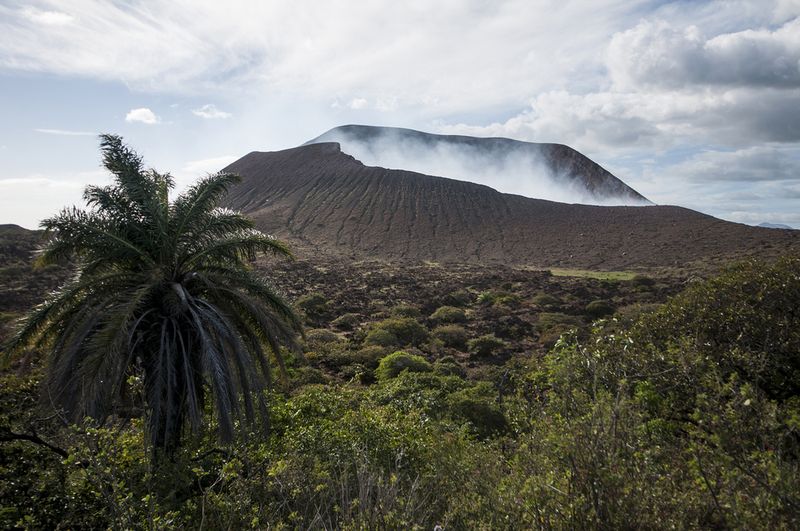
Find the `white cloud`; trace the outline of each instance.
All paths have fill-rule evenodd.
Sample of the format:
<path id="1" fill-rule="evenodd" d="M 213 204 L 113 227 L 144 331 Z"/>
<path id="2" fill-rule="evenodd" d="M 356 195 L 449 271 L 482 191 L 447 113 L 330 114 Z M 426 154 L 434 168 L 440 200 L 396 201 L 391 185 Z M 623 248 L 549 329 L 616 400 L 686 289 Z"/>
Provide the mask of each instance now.
<path id="1" fill-rule="evenodd" d="M 369 103 L 367 99 L 363 98 L 354 98 L 348 103 L 348 107 L 355 110 L 363 109 L 367 107 Z"/>
<path id="2" fill-rule="evenodd" d="M 41 133 L 54 135 L 69 136 L 97 136 L 97 133 L 94 132 L 78 131 L 55 129 L 38 128 L 34 131 Z"/>
<path id="3" fill-rule="evenodd" d="M 125 121 L 130 123 L 139 122 L 150 125 L 160 123 L 160 119 L 153 111 L 148 108 L 136 108 L 131 110 L 126 114 Z"/>
<path id="4" fill-rule="evenodd" d="M 756 29 L 721 34 L 711 38 L 706 37 L 697 26 L 676 28 L 664 21 L 643 21 L 633 28 L 613 35 L 608 52 L 608 66 L 615 87 L 622 90 L 651 86 L 677 88 L 693 85 L 800 87 L 800 18 L 795 18 L 776 30 Z"/>
<path id="5" fill-rule="evenodd" d="M 204 159 L 189 161 L 182 168 L 182 172 L 194 174 L 197 177 L 203 174 L 217 172 L 230 164 L 240 157 L 229 155 L 221 156 Z"/>
<path id="6" fill-rule="evenodd" d="M 28 6 L 20 10 L 20 14 L 25 18 L 37 24 L 48 26 L 62 26 L 70 24 L 75 21 L 75 17 L 64 12 L 56 11 L 41 10 L 37 8 Z"/>
<path id="7" fill-rule="evenodd" d="M 708 151 L 697 154 L 676 165 L 669 167 L 669 172 L 685 179 L 701 182 L 725 181 L 753 183 L 765 181 L 794 181 L 800 184 L 800 148 L 782 148 L 774 146 L 757 146 L 734 151 Z"/>
<path id="8" fill-rule="evenodd" d="M 225 119 L 230 117 L 233 115 L 231 113 L 223 111 L 219 109 L 213 104 L 206 104 L 197 109 L 193 109 L 192 112 L 195 115 L 201 117 L 205 119 Z"/>
<path id="9" fill-rule="evenodd" d="M 240 156 L 228 155 L 214 157 L 189 161 L 184 164 L 178 171 L 174 172 L 176 180 L 176 187 L 178 192 L 205 175 L 215 173 L 221 170 L 239 158 Z"/>

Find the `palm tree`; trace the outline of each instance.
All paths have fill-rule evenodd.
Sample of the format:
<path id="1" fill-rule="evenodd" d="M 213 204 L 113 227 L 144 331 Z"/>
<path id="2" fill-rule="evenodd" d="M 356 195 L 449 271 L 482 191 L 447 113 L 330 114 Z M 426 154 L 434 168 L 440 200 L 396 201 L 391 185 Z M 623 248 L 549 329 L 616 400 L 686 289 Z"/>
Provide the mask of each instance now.
<path id="1" fill-rule="evenodd" d="M 248 264 L 262 253 L 291 256 L 285 244 L 254 229 L 250 219 L 218 206 L 228 187 L 239 180 L 234 174 L 219 173 L 206 177 L 171 202 L 167 194 L 175 186 L 170 175 L 144 169 L 141 158 L 115 135 L 100 135 L 104 166 L 114 175 L 112 186 L 88 186 L 83 194 L 89 210 L 65 209 L 40 224 L 51 237 L 37 260 L 43 265 L 72 259 L 78 265 L 76 276 L 28 315 L 10 345 L 11 352 L 31 347 L 50 350 L 46 397 L 74 421 L 85 417 L 106 420 L 124 400 L 130 401 L 128 380 L 140 377 L 149 438 L 154 448 L 173 451 L 180 445 L 183 428 L 200 429 L 207 396 L 211 394 L 222 440 L 230 440 L 242 409 L 246 420 L 253 420 L 257 409 L 265 413 L 264 389 L 270 382 L 270 352 L 284 371 L 281 346 L 293 347 L 302 325 L 290 306 L 263 280 L 255 275 Z"/>

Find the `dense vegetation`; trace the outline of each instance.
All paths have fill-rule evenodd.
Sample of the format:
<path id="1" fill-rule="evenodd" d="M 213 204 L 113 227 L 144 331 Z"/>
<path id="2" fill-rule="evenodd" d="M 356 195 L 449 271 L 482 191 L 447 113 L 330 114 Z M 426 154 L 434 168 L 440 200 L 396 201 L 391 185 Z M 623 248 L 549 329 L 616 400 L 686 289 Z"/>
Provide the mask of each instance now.
<path id="1" fill-rule="evenodd" d="M 142 158 L 113 135 L 101 135 L 102 162 L 114 181 L 106 187 L 88 186 L 83 194 L 89 209 L 68 208 L 41 223 L 49 236 L 36 261 L 45 266 L 71 261 L 76 267 L 76 276 L 29 313 L 7 346 L 7 354 L 18 354 L 30 348 L 48 351 L 47 380 L 44 394 L 62 419 L 73 422 L 89 417 L 101 424 L 110 416 L 145 416 L 149 441 L 154 451 L 172 453 L 179 445 L 187 424 L 195 434 L 200 429 L 207 401 L 212 402 L 221 438 L 231 440 L 235 417 L 242 409 L 250 422 L 270 380 L 268 348 L 281 363 L 281 345 L 291 344 L 301 325 L 291 307 L 277 296 L 269 284 L 252 273 L 248 263 L 261 253 L 290 254 L 283 244 L 254 229 L 251 219 L 217 206 L 237 176 L 223 173 L 207 176 L 171 202 L 169 195 L 174 185 L 171 175 L 143 169 Z"/>
<path id="2" fill-rule="evenodd" d="M 320 294 L 300 300 L 309 327 L 303 358 L 286 353 L 290 380 L 286 389 L 271 392 L 271 430 L 266 437 L 251 429 L 221 447 L 214 433 L 216 416 L 168 462 L 152 468 L 146 457 L 142 419 L 110 419 L 101 425 L 89 420 L 62 429 L 34 407 L 41 368 L 37 358 L 23 372 L 7 372 L 0 383 L 0 438 L 24 435 L 29 439 L 2 443 L 0 527 L 63 528 L 116 526 L 130 528 L 357 528 L 430 529 L 437 523 L 449 529 L 590 528 L 731 528 L 794 529 L 800 524 L 800 259 L 787 258 L 772 264 L 747 261 L 708 281 L 694 283 L 662 306 L 635 312 L 629 309 L 592 325 L 560 297 L 538 295 L 534 301 L 509 285 L 441 297 L 442 311 L 406 301 L 370 319 L 342 311 Z M 487 312 L 492 323 L 517 323 L 508 319 L 531 302 L 545 315 L 539 335 L 567 330 L 544 354 L 511 352 L 528 341 L 505 333 L 491 341 L 474 321 Z M 586 293 L 582 305 L 610 298 L 613 293 Z M 653 284 L 649 281 L 628 280 L 632 289 Z M 469 345 L 494 344 L 489 353 Z"/>

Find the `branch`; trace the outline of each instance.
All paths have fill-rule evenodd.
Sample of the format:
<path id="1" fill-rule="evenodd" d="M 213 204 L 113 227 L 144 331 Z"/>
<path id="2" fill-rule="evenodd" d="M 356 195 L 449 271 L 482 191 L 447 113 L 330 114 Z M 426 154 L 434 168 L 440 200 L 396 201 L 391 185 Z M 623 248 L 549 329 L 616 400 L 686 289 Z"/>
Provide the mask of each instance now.
<path id="1" fill-rule="evenodd" d="M 0 442 L 26 441 L 45 447 L 65 459 L 69 456 L 67 451 L 59 447 L 53 445 L 40 438 L 32 428 L 29 433 L 17 433 L 13 432 L 9 429 L 4 427 L 5 428 L 0 428 Z"/>

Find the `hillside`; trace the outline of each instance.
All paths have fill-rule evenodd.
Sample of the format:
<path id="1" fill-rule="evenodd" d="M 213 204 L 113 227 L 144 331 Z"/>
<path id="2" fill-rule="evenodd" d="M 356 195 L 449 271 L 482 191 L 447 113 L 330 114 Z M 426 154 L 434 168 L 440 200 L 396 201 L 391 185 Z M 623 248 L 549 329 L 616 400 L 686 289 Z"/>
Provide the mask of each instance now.
<path id="1" fill-rule="evenodd" d="M 501 191 L 536 198 L 572 203 L 639 206 L 651 203 L 636 191 L 586 156 L 567 146 L 559 144 L 526 142 L 505 138 L 485 138 L 455 135 L 439 135 L 401 128 L 355 125 L 345 125 L 330 130 L 307 143 L 337 142 L 343 151 L 369 166 L 397 169 L 485 184 Z"/>
<path id="2" fill-rule="evenodd" d="M 670 206 L 612 207 L 566 204 L 501 193 L 486 186 L 405 171 L 366 166 L 343 152 L 336 143 L 319 143 L 276 152 L 252 152 L 225 169 L 240 174 L 244 180 L 230 191 L 226 204 L 255 218 L 258 227 L 302 247 L 341 255 L 411 261 L 428 260 L 450 262 L 499 263 L 548 267 L 573 267 L 607 269 L 685 265 L 689 262 L 753 255 L 770 255 L 800 248 L 800 231 L 779 231 L 727 222 L 683 208 Z"/>

